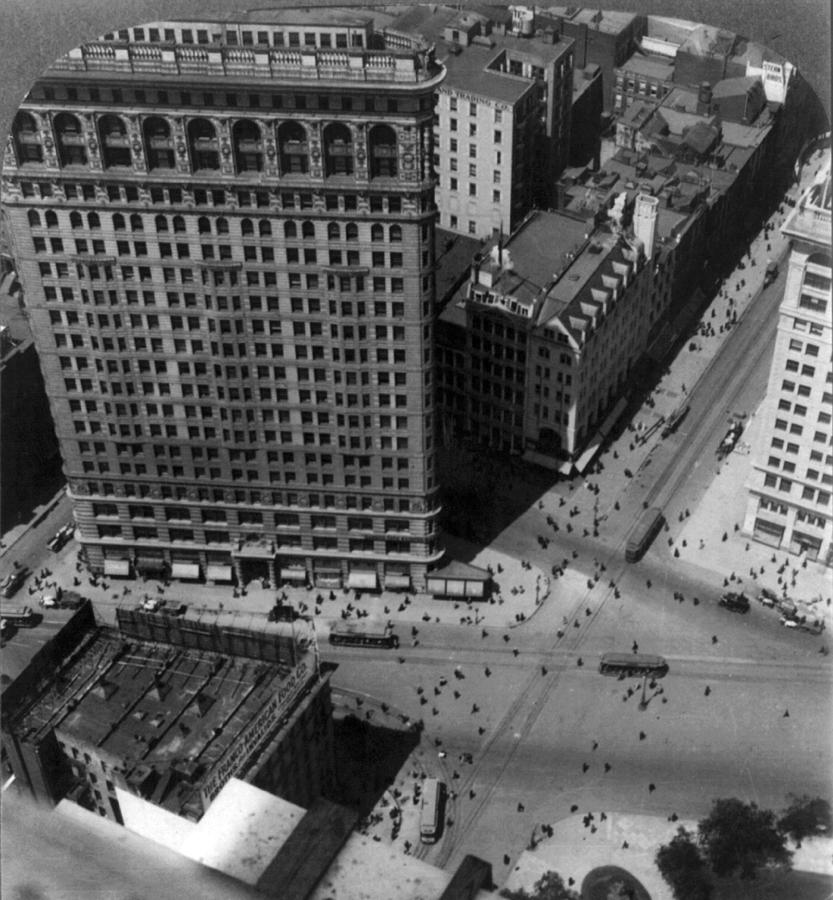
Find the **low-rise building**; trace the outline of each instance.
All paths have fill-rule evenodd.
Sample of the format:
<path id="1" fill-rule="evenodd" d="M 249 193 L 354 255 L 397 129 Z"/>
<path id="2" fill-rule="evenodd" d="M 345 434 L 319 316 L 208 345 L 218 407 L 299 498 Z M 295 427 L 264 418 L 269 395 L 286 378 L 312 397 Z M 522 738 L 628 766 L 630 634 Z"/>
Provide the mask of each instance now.
<path id="1" fill-rule="evenodd" d="M 744 523 L 744 532 L 760 542 L 833 565 L 833 456 L 830 449 L 833 444 L 833 389 L 831 309 L 833 262 L 831 258 L 831 177 L 829 154 L 825 169 L 781 228 L 791 241 L 784 297 L 781 303 L 767 393 L 758 415 L 759 431 L 748 489 L 750 493 Z"/>
<path id="2" fill-rule="evenodd" d="M 236 777 L 300 804 L 309 805 L 334 779 L 329 676 L 319 670 L 316 639 L 309 622 L 271 623 L 263 615 L 195 613 L 164 615 L 126 607 L 117 608 L 118 630 L 96 625 L 90 603 L 85 604 L 3 693 L 2 742 L 16 779 L 39 800 L 53 805 L 68 793 L 104 817 L 123 822 L 117 791 L 127 791 L 174 815 L 198 822 L 229 778 Z"/>
<path id="3" fill-rule="evenodd" d="M 654 206 L 650 198 L 641 198 L 650 208 L 635 225 L 638 234 L 629 233 L 616 218 L 583 219 L 560 212 L 535 212 L 505 243 L 501 238 L 474 260 L 469 281 L 440 315 L 440 404 L 444 420 L 444 437 L 469 439 L 510 453 L 523 454 L 546 465 L 571 470 L 599 430 L 603 430 L 612 410 L 620 412 L 629 376 L 643 352 L 650 327 L 650 269 L 644 262 L 652 253 Z"/>

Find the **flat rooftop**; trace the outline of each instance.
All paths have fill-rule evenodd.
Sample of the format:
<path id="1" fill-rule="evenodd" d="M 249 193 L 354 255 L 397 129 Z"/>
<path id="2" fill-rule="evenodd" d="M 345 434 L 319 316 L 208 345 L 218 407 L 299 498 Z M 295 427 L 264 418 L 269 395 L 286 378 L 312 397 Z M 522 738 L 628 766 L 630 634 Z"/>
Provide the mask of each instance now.
<path id="1" fill-rule="evenodd" d="M 674 64 L 668 61 L 668 57 L 635 53 L 619 68 L 624 72 L 642 75 L 649 78 L 667 81 L 671 81 L 674 73 Z"/>
<path id="2" fill-rule="evenodd" d="M 126 637 L 114 630 L 99 628 L 87 633 L 76 651 L 43 695 L 27 710 L 17 730 L 35 740 L 51 729 L 95 747 L 105 757 L 118 758 L 128 780 L 152 768 L 163 774 L 175 769 L 195 776 L 189 784 L 172 785 L 168 795 L 153 799 L 162 806 L 178 814 L 192 792 L 199 789 L 201 774 L 208 773 L 269 702 L 297 680 L 312 682 L 316 672 L 312 649 L 306 648 L 294 666 Z"/>
<path id="3" fill-rule="evenodd" d="M 512 270 L 503 269 L 495 283 L 495 290 L 506 295 L 525 295 L 524 287 L 531 295 L 536 295 L 551 283 L 556 272 L 562 269 L 567 254 L 575 252 L 585 241 L 585 236 L 592 226 L 585 221 L 577 220 L 562 213 L 541 211 L 534 214 L 505 244 L 504 250 L 508 250 L 512 265 Z"/>
<path id="4" fill-rule="evenodd" d="M 592 29 L 611 34 L 618 34 L 629 26 L 638 18 L 637 14 L 624 11 L 601 10 L 595 7 L 591 8 L 581 8 L 561 6 L 544 7 L 545 14 L 562 17 L 566 22 L 574 24 L 585 24 Z"/>
<path id="5" fill-rule="evenodd" d="M 514 103 L 526 94 L 535 83 L 533 79 L 498 71 L 488 67 L 497 60 L 507 49 L 499 45 L 491 47 L 472 43 L 458 54 L 450 54 L 442 60 L 447 72 L 443 87 L 465 91 L 485 99 Z"/>

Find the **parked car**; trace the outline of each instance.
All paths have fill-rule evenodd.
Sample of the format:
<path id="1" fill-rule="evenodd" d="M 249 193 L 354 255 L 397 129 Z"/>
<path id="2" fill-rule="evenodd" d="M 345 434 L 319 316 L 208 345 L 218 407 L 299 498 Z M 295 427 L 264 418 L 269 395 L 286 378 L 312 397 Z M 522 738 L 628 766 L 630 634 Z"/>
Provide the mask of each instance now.
<path id="1" fill-rule="evenodd" d="M 768 588 L 763 588 L 758 595 L 757 600 L 763 605 L 772 608 L 778 604 L 779 600 L 778 595 Z"/>
<path id="2" fill-rule="evenodd" d="M 6 576 L 0 585 L 0 592 L 4 598 L 9 598 L 13 596 L 23 583 L 27 576 L 27 570 L 23 568 L 17 568 Z"/>
<path id="3" fill-rule="evenodd" d="M 743 431 L 743 423 L 735 420 L 729 428 L 717 449 L 717 453 L 718 459 L 722 459 L 733 451 Z"/>
<path id="4" fill-rule="evenodd" d="M 54 552 L 60 550 L 72 537 L 74 533 L 75 527 L 74 523 L 70 523 L 60 528 L 56 533 L 47 543 L 48 548 Z"/>
<path id="5" fill-rule="evenodd" d="M 141 609 L 144 611 L 153 612 L 157 612 L 164 606 L 165 602 L 164 600 L 153 597 L 148 597 L 142 602 Z"/>
<path id="6" fill-rule="evenodd" d="M 743 593 L 728 592 L 723 594 L 719 601 L 719 605 L 731 611 L 742 613 L 748 612 L 750 606 L 748 598 Z"/>
<path id="7" fill-rule="evenodd" d="M 799 623 L 797 619 L 789 616 L 781 616 L 779 620 L 781 625 L 785 627 L 794 629 L 799 627 Z"/>

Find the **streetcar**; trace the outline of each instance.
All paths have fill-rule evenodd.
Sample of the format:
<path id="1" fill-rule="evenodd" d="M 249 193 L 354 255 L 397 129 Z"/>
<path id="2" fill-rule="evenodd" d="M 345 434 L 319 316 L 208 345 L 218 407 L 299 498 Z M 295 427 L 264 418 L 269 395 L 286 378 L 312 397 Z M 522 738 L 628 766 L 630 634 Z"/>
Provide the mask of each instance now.
<path id="1" fill-rule="evenodd" d="M 434 778 L 427 778 L 423 784 L 423 788 L 420 815 L 420 839 L 422 843 L 431 844 L 436 842 L 439 836 L 442 811 L 444 783 Z"/>
<path id="2" fill-rule="evenodd" d="M 599 671 L 605 675 L 639 675 L 664 676 L 668 670 L 668 663 L 663 657 L 654 655 L 631 653 L 604 653 L 600 659 Z"/>
<path id="3" fill-rule="evenodd" d="M 661 509 L 655 507 L 647 509 L 643 512 L 628 536 L 625 551 L 625 558 L 627 562 L 637 562 L 644 554 L 654 539 L 664 523 L 664 518 Z"/>
<path id="4" fill-rule="evenodd" d="M 391 625 L 375 627 L 371 624 L 363 625 L 359 623 L 343 622 L 335 625 L 329 633 L 329 642 L 334 645 L 373 646 L 388 648 L 399 648 L 399 638 L 393 631 Z"/>

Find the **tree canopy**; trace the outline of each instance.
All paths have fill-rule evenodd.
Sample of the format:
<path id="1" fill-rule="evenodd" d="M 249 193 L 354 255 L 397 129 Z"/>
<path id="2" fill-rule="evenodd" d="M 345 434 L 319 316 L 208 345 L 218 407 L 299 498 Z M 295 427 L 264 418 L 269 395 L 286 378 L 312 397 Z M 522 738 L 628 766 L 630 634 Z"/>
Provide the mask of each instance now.
<path id="1" fill-rule="evenodd" d="M 754 878 L 758 869 L 767 865 L 789 866 L 792 854 L 785 846 L 785 836 L 777 827 L 775 814 L 771 811 L 759 809 L 755 803 L 746 804 L 736 798 L 715 800 L 710 814 L 698 823 L 699 842 L 714 873 L 719 876 L 730 876 L 738 872 L 741 878 Z"/>
<path id="2" fill-rule="evenodd" d="M 674 837 L 669 843 L 660 847 L 655 858 L 655 862 L 664 880 L 671 887 L 676 900 L 710 900 L 712 887 L 706 870 L 706 866 L 696 842 L 695 836 L 681 826 Z"/>
<path id="3" fill-rule="evenodd" d="M 504 888 L 501 892 L 501 896 L 510 900 L 580 900 L 580 895 L 565 885 L 561 876 L 553 871 L 548 871 L 536 882 L 531 893 L 523 888 L 512 891 Z"/>
<path id="4" fill-rule="evenodd" d="M 799 847 L 803 839 L 820 834 L 830 834 L 833 829 L 833 816 L 829 802 L 821 798 L 811 798 L 805 795 L 801 797 L 792 797 L 792 803 L 784 812 L 778 822 L 778 827 L 781 832 L 791 837 Z"/>

